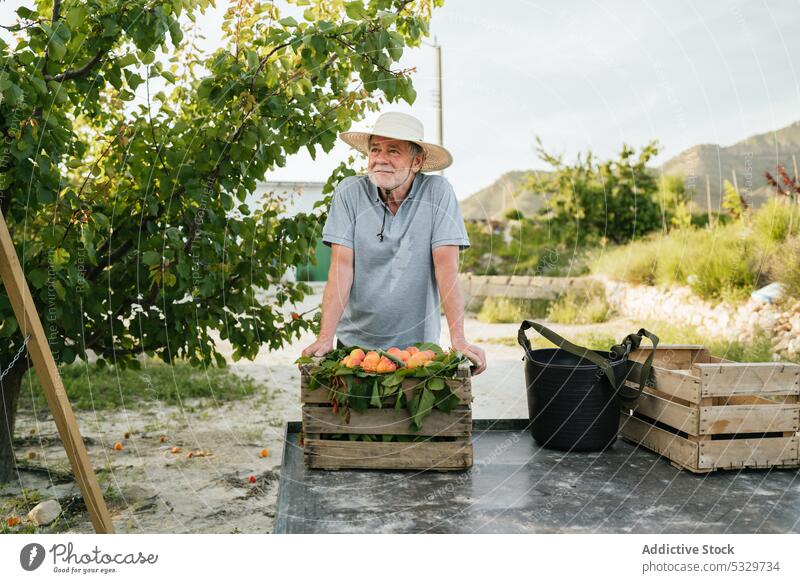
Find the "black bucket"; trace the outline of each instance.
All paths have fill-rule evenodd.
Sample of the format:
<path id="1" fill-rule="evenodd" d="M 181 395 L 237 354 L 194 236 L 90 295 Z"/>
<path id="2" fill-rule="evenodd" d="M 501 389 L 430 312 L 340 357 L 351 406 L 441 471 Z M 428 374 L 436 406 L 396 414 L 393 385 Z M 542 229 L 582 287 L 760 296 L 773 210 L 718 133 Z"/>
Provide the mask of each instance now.
<path id="1" fill-rule="evenodd" d="M 625 385 L 631 370 L 628 355 L 632 348 L 638 347 L 642 334 L 654 339 L 654 353 L 658 338 L 642 329 L 638 335 L 629 335 L 621 345 L 614 346 L 610 351 L 593 351 L 573 345 L 540 324 L 524 321 L 519 332 L 519 342 L 525 350 L 525 370 L 528 406 L 532 434 L 537 443 L 544 447 L 564 451 L 601 451 L 612 445 L 617 439 L 621 407 L 633 405 L 644 387 L 641 381 L 638 393 Z M 525 334 L 526 328 L 534 328 L 562 348 L 532 350 Z M 646 365 L 645 379 L 649 379 L 651 354 Z"/>
<path id="2" fill-rule="evenodd" d="M 581 451 L 600 451 L 613 444 L 617 437 L 621 405 L 616 391 L 600 368 L 589 360 L 580 358 L 562 349 L 536 349 L 528 353 L 525 370 L 528 407 L 534 440 L 544 447 L 560 450 Z M 617 379 L 625 379 L 629 368 L 626 359 L 610 363 Z M 605 359 L 611 357 L 609 352 L 596 352 Z"/>

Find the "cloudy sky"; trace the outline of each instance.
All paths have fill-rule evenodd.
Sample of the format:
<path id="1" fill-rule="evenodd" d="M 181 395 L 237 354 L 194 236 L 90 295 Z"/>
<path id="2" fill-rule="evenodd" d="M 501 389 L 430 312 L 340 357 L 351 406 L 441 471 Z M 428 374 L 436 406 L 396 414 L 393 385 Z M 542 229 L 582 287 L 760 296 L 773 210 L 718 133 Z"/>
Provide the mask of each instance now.
<path id="1" fill-rule="evenodd" d="M 750 135 L 778 129 L 800 119 L 800 34 L 800 3 L 793 1 L 570 1 L 563 2 L 511 0 L 489 3 L 478 0 L 451 0 L 435 12 L 430 28 L 443 48 L 444 139 L 456 162 L 445 173 L 461 199 L 489 184 L 505 171 L 543 166 L 536 158 L 533 139 L 539 134 L 548 150 L 565 154 L 568 159 L 589 148 L 601 156 L 612 156 L 624 142 L 638 147 L 655 138 L 662 146 L 661 162 L 697 143 L 731 144 Z M 434 98 L 434 49 L 427 46 L 405 53 L 400 67 L 416 67 L 415 83 L 418 96 L 415 105 L 393 104 L 386 109 L 413 113 L 425 122 L 427 138 L 436 141 Z M 313 162 L 308 155 L 293 156 L 287 166 L 269 175 L 271 179 L 324 180 L 335 165 L 349 153 L 344 144 Z M 221 2 L 197 22 L 209 48 L 219 41 L 219 17 L 229 3 Z M 0 1 L 3 16 L 22 1 Z M 368 119 L 358 127 L 368 128 L 375 119 Z"/>

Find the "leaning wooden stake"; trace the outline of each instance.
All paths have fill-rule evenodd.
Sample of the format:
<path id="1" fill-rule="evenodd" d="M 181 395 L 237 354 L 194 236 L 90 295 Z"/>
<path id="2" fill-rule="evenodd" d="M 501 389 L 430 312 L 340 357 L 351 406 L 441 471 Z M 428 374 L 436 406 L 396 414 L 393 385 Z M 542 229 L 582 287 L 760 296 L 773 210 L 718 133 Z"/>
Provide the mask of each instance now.
<path id="1" fill-rule="evenodd" d="M 24 335 L 30 333 L 28 350 L 38 378 L 44 391 L 49 406 L 96 532 L 101 533 L 114 533 L 114 527 L 95 474 L 91 466 L 75 417 L 68 399 L 39 316 L 37 312 L 3 216 L 0 211 L 0 278 L 4 284 L 21 331 Z"/>

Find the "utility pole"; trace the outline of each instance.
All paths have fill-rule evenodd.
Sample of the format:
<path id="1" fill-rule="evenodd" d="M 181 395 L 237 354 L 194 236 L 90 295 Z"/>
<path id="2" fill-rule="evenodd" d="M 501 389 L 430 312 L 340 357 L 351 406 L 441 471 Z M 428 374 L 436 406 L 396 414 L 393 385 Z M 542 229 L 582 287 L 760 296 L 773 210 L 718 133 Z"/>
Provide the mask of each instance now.
<path id="1" fill-rule="evenodd" d="M 436 37 L 434 37 L 435 61 L 435 74 L 437 86 L 435 103 L 437 111 L 438 145 L 443 146 L 443 104 L 442 81 L 442 68 L 441 45 L 439 45 Z M 440 171 L 440 175 L 444 176 L 444 170 Z"/>

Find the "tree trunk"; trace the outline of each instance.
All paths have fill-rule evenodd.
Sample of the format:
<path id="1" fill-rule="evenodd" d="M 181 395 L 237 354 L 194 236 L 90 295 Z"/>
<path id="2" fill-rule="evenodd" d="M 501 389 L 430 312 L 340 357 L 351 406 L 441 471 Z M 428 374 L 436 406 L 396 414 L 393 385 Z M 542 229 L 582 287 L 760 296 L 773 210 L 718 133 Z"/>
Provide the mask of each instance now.
<path id="1" fill-rule="evenodd" d="M 22 379 L 30 366 L 29 360 L 24 356 L 15 365 L 0 383 L 0 483 L 7 483 L 12 477 L 16 468 L 13 446 L 13 439 L 19 395 L 20 395 Z"/>

